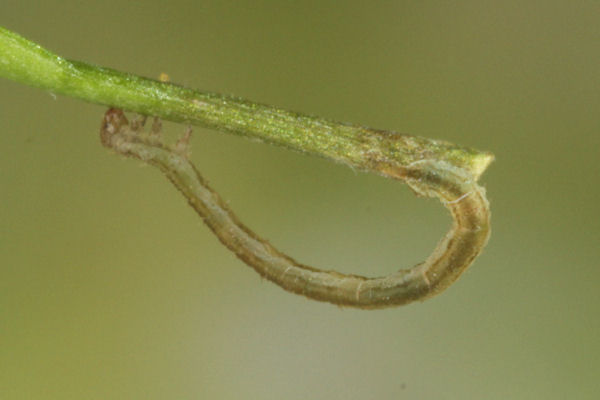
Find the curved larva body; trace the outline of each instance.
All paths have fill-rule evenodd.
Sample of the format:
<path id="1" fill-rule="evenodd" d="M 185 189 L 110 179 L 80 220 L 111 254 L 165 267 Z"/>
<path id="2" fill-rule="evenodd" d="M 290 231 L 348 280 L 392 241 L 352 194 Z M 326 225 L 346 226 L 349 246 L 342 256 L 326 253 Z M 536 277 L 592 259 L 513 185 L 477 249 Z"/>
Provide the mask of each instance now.
<path id="1" fill-rule="evenodd" d="M 471 264 L 486 244 L 490 233 L 489 208 L 484 189 L 476 184 L 476 178 L 468 171 L 446 161 L 424 159 L 404 165 L 387 160 L 379 165 L 377 172 L 404 181 L 420 195 L 438 197 L 450 211 L 454 220 L 453 226 L 426 261 L 412 268 L 393 273 L 385 277 L 371 278 L 321 270 L 299 263 L 276 249 L 241 223 L 216 192 L 210 188 L 182 150 L 181 143 L 174 147 L 168 146 L 155 136 L 145 136 L 131 129 L 121 109 L 109 109 L 105 115 L 101 130 L 101 142 L 121 154 L 137 158 L 161 169 L 225 246 L 264 277 L 287 290 L 310 298 L 340 305 L 362 308 L 383 308 L 425 299 L 441 292 L 455 281 Z"/>

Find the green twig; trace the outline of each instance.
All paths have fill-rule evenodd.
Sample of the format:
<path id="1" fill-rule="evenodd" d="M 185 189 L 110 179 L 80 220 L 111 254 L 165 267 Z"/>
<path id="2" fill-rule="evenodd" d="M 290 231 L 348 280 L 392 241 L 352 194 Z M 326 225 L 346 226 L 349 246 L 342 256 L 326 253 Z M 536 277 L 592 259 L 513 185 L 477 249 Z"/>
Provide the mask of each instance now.
<path id="1" fill-rule="evenodd" d="M 6 29 L 0 27 L 0 76 L 26 84 L 87 101 L 169 120 L 203 126 L 258 139 L 291 149 L 321 156 L 357 168 L 404 181 L 419 195 L 438 197 L 453 214 L 454 226 L 424 263 L 384 278 L 369 278 L 322 271 L 300 264 L 273 248 L 241 224 L 203 180 L 184 155 L 156 139 L 143 139 L 125 123 L 118 110 L 110 110 L 101 130 L 103 143 L 120 153 L 139 158 L 162 169 L 226 246 L 260 273 L 286 289 L 313 298 L 356 307 L 371 308 L 402 304 L 436 294 L 454 282 L 481 251 L 489 236 L 489 210 L 484 190 L 475 182 L 494 158 L 491 154 L 441 141 L 405 135 L 331 121 L 326 119 L 295 113 L 233 97 L 197 91 L 166 82 L 145 78 L 79 62 L 66 60 Z"/>

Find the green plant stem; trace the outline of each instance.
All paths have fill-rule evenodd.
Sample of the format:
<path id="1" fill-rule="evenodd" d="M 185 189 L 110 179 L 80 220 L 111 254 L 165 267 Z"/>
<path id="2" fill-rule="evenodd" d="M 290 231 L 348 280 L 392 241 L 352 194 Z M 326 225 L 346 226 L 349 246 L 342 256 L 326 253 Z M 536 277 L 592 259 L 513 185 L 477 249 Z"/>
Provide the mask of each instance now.
<path id="1" fill-rule="evenodd" d="M 493 158 L 491 154 L 455 145 L 442 141 L 391 133 L 337 122 L 287 111 L 234 97 L 197 91 L 174 84 L 141 77 L 76 61 L 66 60 L 10 31 L 0 27 L 0 76 L 59 94 L 77 98 L 90 102 L 131 111 L 146 115 L 153 115 L 169 121 L 188 123 L 259 139 L 269 143 L 325 157 L 361 169 L 389 175 L 389 168 L 400 163 L 404 165 L 427 158 L 444 160 L 455 166 L 468 170 L 477 179 Z"/>

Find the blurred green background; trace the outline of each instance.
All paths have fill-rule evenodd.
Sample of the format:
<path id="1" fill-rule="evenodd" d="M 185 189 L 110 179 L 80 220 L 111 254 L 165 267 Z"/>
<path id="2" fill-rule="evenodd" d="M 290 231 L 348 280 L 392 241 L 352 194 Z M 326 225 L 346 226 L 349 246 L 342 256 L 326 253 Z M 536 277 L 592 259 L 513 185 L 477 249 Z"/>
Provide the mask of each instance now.
<path id="1" fill-rule="evenodd" d="M 450 290 L 426 302 L 382 311 L 343 309 L 290 294 L 263 280 L 224 248 L 158 171 L 118 157 L 99 146 L 98 128 L 105 109 L 6 81 L 0 82 L 0 399 L 398 399 L 594 399 L 600 390 L 599 217 L 600 5 L 597 1 L 468 1 L 464 2 L 266 1 L 30 1 L 2 0 L 1 24 L 65 56 L 151 77 L 167 71 L 173 81 L 197 88 L 229 94 L 329 118 L 445 140 L 494 152 L 497 160 L 482 178 L 492 204 L 492 239 L 473 267 Z M 324 268 L 376 276 L 423 261 L 451 223 L 446 211 L 436 200 L 417 199 L 406 186 L 323 160 L 208 130 L 195 129 L 191 151 L 200 169 L 247 225 L 298 260 Z M 168 124 L 165 129 L 176 136 L 184 127 Z"/>

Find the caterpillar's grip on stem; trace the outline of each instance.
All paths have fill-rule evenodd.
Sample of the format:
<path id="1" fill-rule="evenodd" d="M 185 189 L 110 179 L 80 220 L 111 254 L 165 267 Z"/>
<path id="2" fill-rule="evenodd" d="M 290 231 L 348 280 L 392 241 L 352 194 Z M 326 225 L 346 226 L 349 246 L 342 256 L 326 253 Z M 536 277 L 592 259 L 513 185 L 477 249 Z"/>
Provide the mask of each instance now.
<path id="1" fill-rule="evenodd" d="M 414 150 L 425 156 L 420 159 L 409 162 L 390 159 L 371 159 L 371 169 L 383 175 L 404 181 L 419 195 L 439 198 L 450 211 L 453 217 L 453 226 L 426 261 L 409 269 L 401 270 L 384 277 L 372 278 L 321 270 L 299 263 L 276 249 L 241 223 L 216 192 L 209 187 L 207 183 L 179 147 L 170 146 L 155 136 L 146 136 L 131 128 L 122 110 L 112 108 L 106 112 L 100 134 L 102 143 L 118 153 L 139 159 L 160 169 L 185 197 L 189 203 L 221 241 L 226 246 L 261 275 L 287 290 L 310 298 L 340 305 L 362 308 L 381 308 L 405 304 L 430 297 L 441 292 L 454 282 L 471 264 L 485 246 L 490 233 L 490 212 L 484 189 L 475 183 L 478 176 L 492 159 L 489 155 L 485 165 L 477 170 L 468 167 L 462 168 L 457 164 L 444 159 L 426 157 L 427 148 Z"/>

